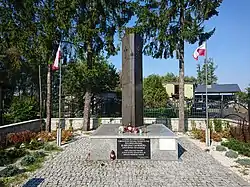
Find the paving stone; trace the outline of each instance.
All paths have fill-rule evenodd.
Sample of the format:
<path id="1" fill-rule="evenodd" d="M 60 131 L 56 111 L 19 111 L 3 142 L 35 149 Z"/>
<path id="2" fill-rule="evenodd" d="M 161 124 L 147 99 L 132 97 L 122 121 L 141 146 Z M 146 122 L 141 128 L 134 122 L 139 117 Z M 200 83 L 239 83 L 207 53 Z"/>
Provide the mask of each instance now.
<path id="1" fill-rule="evenodd" d="M 230 170 L 223 166 L 208 154 L 203 151 L 194 144 L 184 138 L 180 138 L 179 141 L 183 148 L 186 150 L 181 157 L 181 161 L 153 161 L 147 160 L 111 161 L 93 161 L 85 160 L 89 152 L 90 141 L 87 137 L 83 137 L 70 144 L 61 152 L 55 157 L 47 161 L 42 169 L 36 172 L 30 179 L 25 182 L 25 187 L 30 187 L 34 186 L 45 187 L 62 186 L 103 187 L 107 186 L 111 187 L 156 187 L 209 187 L 246 187 L 250 185 L 237 175 L 231 172 Z M 42 181 L 39 185 L 35 182 L 29 182 L 34 180 Z"/>

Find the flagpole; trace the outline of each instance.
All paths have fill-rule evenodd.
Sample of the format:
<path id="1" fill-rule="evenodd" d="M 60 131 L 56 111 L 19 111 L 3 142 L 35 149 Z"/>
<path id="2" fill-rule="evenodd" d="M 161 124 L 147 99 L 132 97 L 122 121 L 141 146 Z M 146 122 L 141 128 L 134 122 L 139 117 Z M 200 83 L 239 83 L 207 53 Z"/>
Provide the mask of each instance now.
<path id="1" fill-rule="evenodd" d="M 41 132 L 43 130 L 42 127 L 42 90 L 41 75 L 41 67 L 39 63 L 39 100 L 40 104 L 39 102 L 40 106 L 40 124 Z"/>
<path id="2" fill-rule="evenodd" d="M 206 89 L 205 88 L 206 92 L 206 146 L 209 147 L 210 145 L 210 134 L 209 123 L 208 108 L 208 70 L 207 55 L 207 40 L 205 43 L 205 50 L 206 48 L 205 57 L 205 61 L 206 81 L 205 85 Z"/>
<path id="3" fill-rule="evenodd" d="M 58 114 L 59 118 L 58 116 L 59 121 L 57 131 L 57 146 L 61 146 L 61 130 L 62 126 L 61 121 L 61 103 L 62 87 L 61 89 L 62 85 L 62 77 L 61 73 L 62 69 L 62 59 L 60 59 L 59 62 L 59 116 Z M 61 45 L 61 44 L 62 43 L 58 44 Z"/>

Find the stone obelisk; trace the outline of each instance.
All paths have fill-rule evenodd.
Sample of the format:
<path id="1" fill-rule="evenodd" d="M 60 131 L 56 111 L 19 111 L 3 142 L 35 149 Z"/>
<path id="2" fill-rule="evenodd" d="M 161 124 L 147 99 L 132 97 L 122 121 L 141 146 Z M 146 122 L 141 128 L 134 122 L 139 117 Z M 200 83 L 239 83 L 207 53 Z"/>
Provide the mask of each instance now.
<path id="1" fill-rule="evenodd" d="M 139 126 L 143 125 L 143 97 L 142 82 L 143 78 L 142 74 L 142 49 L 143 43 L 142 39 L 139 35 L 131 33 L 133 34 L 125 34 L 122 40 L 122 122 L 124 126 L 130 124 L 133 126 Z"/>

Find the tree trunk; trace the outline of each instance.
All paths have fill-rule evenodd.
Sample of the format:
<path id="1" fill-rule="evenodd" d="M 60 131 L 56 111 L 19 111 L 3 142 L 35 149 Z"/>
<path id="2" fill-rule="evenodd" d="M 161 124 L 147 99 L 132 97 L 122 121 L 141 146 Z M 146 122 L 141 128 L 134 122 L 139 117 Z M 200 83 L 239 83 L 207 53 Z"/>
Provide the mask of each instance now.
<path id="1" fill-rule="evenodd" d="M 91 85 L 88 85 L 86 89 L 85 97 L 84 102 L 84 107 L 83 124 L 83 130 L 86 131 L 90 130 L 90 114 L 91 100 L 92 96 Z M 87 67 L 90 71 L 92 68 L 92 61 L 93 57 L 92 50 L 92 43 L 90 39 L 87 46 Z"/>
<path id="2" fill-rule="evenodd" d="M 51 84 L 52 80 L 51 82 L 51 65 L 48 65 L 47 80 L 47 93 L 46 108 L 46 131 L 50 132 L 51 130 L 51 107 L 52 109 L 51 104 L 51 96 L 52 98 L 51 91 L 52 91 Z"/>
<path id="3" fill-rule="evenodd" d="M 185 103 L 184 102 L 184 42 L 183 38 L 180 38 L 178 49 L 179 55 L 179 125 L 178 130 L 179 132 L 183 132 L 185 131 L 184 120 L 185 120 L 184 107 Z M 184 12 L 183 8 L 181 8 L 180 17 L 180 25 L 181 29 L 183 28 L 184 24 Z"/>
<path id="4" fill-rule="evenodd" d="M 92 96 L 91 89 L 88 88 L 86 91 L 84 98 L 85 96 L 84 103 L 84 108 L 83 123 L 83 130 L 86 131 L 90 130 L 90 116 L 91 100 Z"/>

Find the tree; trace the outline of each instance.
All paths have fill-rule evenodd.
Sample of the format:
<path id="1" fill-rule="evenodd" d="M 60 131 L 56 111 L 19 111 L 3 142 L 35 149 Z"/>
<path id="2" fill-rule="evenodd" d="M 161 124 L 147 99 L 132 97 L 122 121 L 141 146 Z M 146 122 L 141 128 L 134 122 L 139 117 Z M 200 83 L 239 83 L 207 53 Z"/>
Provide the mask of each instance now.
<path id="1" fill-rule="evenodd" d="M 117 50 L 116 46 L 114 44 L 114 38 L 116 34 L 121 32 L 123 28 L 128 22 L 133 14 L 130 4 L 131 3 L 121 0 L 95 1 L 93 0 L 76 0 L 77 4 L 76 5 L 77 13 L 75 17 L 76 27 L 75 41 L 79 44 L 81 44 L 81 50 L 79 51 L 81 55 L 81 59 L 86 58 L 87 67 L 90 72 L 93 67 L 93 59 L 97 56 L 99 56 L 105 52 L 108 56 L 116 54 Z M 87 84 L 85 93 L 84 98 L 84 109 L 83 126 L 83 130 L 89 130 L 90 113 L 90 109 L 91 97 L 93 96 L 93 92 L 91 84 Z"/>
<path id="2" fill-rule="evenodd" d="M 92 70 L 88 69 L 87 61 L 78 60 L 77 62 L 69 64 L 67 68 L 66 67 L 64 71 L 63 86 L 64 93 L 68 96 L 76 98 L 74 100 L 78 101 L 82 104 L 86 91 L 88 85 L 92 91 L 92 95 L 94 96 L 100 93 L 114 90 L 118 86 L 119 80 L 119 76 L 115 69 L 113 65 L 108 63 L 106 59 L 102 57 L 97 57 L 93 59 L 92 66 Z"/>
<path id="3" fill-rule="evenodd" d="M 167 73 L 166 75 L 162 76 L 162 82 L 165 83 L 173 83 L 178 82 L 179 78 L 178 76 L 177 76 L 173 73 Z M 184 82 L 187 83 L 196 83 L 197 81 L 195 77 L 191 76 L 185 76 L 184 78 Z"/>
<path id="4" fill-rule="evenodd" d="M 236 95 L 238 99 L 239 102 L 245 105 L 247 105 L 250 100 L 250 94 L 249 96 L 250 91 L 250 87 L 247 87 L 245 90 L 245 92 L 240 92 L 236 93 Z"/>
<path id="5" fill-rule="evenodd" d="M 214 84 L 217 83 L 218 78 L 217 77 L 215 73 L 215 69 L 216 70 L 218 66 L 215 65 L 213 59 L 211 58 L 210 57 L 207 61 L 207 71 L 208 69 L 207 74 L 208 72 L 207 77 L 208 78 L 207 80 L 208 85 Z M 199 63 L 197 66 L 197 84 L 206 84 L 206 64 L 203 64 L 201 69 L 201 67 Z"/>
<path id="6" fill-rule="evenodd" d="M 138 18 L 135 29 L 132 30 L 139 33 L 144 36 L 144 51 L 146 55 L 150 55 L 154 58 L 174 58 L 174 52 L 176 52 L 176 57 L 179 61 L 179 127 L 178 131 L 184 131 L 184 42 L 193 44 L 198 41 L 201 42 L 205 41 L 211 37 L 215 31 L 215 29 L 209 32 L 205 32 L 204 23 L 205 21 L 218 14 L 217 8 L 221 5 L 222 0 L 173 0 L 159 1 L 155 0 L 147 1 L 142 1 L 138 0 L 136 10 L 136 14 Z"/>
<path id="7" fill-rule="evenodd" d="M 178 80 L 178 76 L 177 76 L 173 73 L 169 73 L 169 71 L 166 75 L 162 76 L 162 82 L 165 83 L 177 82 Z"/>
<path id="8" fill-rule="evenodd" d="M 70 31 L 72 27 L 73 18 L 75 14 L 76 10 L 74 6 L 76 1 L 71 1 L 71 6 L 68 6 L 67 0 L 43 0 L 42 3 L 38 3 L 34 8 L 36 11 L 36 15 L 35 24 L 36 22 L 34 41 L 34 54 L 37 54 L 36 58 L 40 58 L 43 63 L 47 66 L 47 83 L 46 88 L 47 86 L 46 113 L 46 130 L 50 132 L 51 124 L 51 115 L 52 99 L 51 101 L 52 95 L 52 76 L 51 65 L 55 57 L 56 52 L 60 41 L 68 38 Z"/>
<path id="9" fill-rule="evenodd" d="M 165 107 L 167 102 L 168 96 L 166 90 L 163 86 L 162 84 L 161 77 L 158 75 L 149 75 L 148 77 L 144 78 L 143 85 L 143 92 L 144 106 L 152 108 L 156 107 L 157 108 L 161 107 Z"/>

